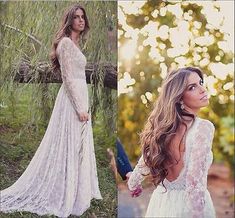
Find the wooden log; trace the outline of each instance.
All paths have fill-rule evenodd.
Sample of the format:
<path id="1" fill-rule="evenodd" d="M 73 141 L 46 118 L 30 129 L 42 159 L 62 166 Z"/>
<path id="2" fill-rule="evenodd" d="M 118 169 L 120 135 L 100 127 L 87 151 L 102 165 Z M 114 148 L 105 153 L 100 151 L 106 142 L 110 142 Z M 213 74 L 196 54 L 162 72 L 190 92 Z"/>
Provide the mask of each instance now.
<path id="1" fill-rule="evenodd" d="M 31 65 L 28 61 L 22 61 L 20 65 L 18 70 L 15 75 L 14 81 L 21 83 L 62 83 L 61 75 L 61 71 L 55 72 L 53 72 L 50 67 L 50 65 L 46 62 L 42 62 L 40 63 L 36 66 Z M 88 63 L 85 70 L 87 84 L 97 84 L 98 80 L 97 78 L 99 78 L 97 74 L 101 72 L 102 74 L 102 71 L 104 76 L 103 83 L 104 87 L 106 87 L 117 90 L 117 66 L 115 66 L 109 63 L 100 64 Z M 34 75 L 37 73 L 37 76 Z"/>

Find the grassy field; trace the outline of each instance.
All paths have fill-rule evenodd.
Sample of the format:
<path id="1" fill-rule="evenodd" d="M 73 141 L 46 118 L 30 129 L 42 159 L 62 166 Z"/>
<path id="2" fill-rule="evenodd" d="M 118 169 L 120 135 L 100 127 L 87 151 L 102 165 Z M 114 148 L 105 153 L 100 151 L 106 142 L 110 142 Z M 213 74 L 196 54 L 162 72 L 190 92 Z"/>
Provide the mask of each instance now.
<path id="1" fill-rule="evenodd" d="M 0 107 L 0 183 L 0 188 L 1 190 L 9 186 L 15 182 L 24 171 L 35 152 L 43 136 L 46 129 L 45 123 L 43 123 L 37 132 L 31 125 L 28 125 L 28 115 L 27 117 L 29 103 L 28 96 L 23 93 L 17 101 L 13 114 L 11 106 L 7 107 L 9 108 Z M 93 123 L 93 130 L 96 156 L 100 189 L 102 194 L 103 200 L 93 200 L 90 209 L 85 212 L 80 218 L 97 217 L 116 217 L 117 201 L 117 195 L 116 186 L 113 174 L 109 165 L 109 159 L 106 152 L 107 148 L 114 148 L 116 138 L 115 134 L 109 134 L 104 130 L 105 128 L 103 123 L 100 118 L 99 115 Z M 40 217 L 56 217 L 54 216 L 40 216 L 26 212 L 17 212 L 8 214 L 0 213 L 0 218 L 19 218 L 23 217 L 27 218 Z M 11 105 L 8 101 L 5 105 Z M 71 218 L 77 216 L 69 216 Z"/>

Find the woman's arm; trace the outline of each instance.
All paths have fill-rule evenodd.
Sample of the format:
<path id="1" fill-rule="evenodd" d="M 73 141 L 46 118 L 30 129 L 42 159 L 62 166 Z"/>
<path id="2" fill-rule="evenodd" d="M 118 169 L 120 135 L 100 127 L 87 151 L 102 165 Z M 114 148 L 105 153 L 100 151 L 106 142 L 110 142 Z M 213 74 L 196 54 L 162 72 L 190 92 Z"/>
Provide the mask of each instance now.
<path id="1" fill-rule="evenodd" d="M 73 70 L 73 52 L 74 46 L 69 38 L 65 37 L 59 42 L 58 49 L 59 63 L 60 63 L 62 79 L 63 82 L 69 98 L 77 114 L 79 115 L 79 113 L 87 112 L 84 107 L 85 105 L 82 100 L 83 98 L 79 95 L 82 93 L 78 86 L 78 81 L 74 79 L 72 74 Z"/>
<path id="2" fill-rule="evenodd" d="M 143 155 L 142 155 L 139 160 L 136 166 L 135 166 L 134 170 L 128 180 L 128 187 L 130 191 L 135 191 L 141 184 L 141 182 L 146 178 L 144 177 L 150 173 L 150 172 L 149 168 L 146 165 L 143 158 Z"/>
<path id="3" fill-rule="evenodd" d="M 207 189 L 207 177 L 209 165 L 208 160 L 211 150 L 214 132 L 214 127 L 212 123 L 208 121 L 204 120 L 200 122 L 195 135 L 195 140 L 192 146 L 192 149 L 190 154 L 189 165 L 186 177 L 186 182 L 187 202 L 188 212 L 190 215 L 190 217 L 197 218 L 203 218 L 205 202 L 205 192 Z"/>

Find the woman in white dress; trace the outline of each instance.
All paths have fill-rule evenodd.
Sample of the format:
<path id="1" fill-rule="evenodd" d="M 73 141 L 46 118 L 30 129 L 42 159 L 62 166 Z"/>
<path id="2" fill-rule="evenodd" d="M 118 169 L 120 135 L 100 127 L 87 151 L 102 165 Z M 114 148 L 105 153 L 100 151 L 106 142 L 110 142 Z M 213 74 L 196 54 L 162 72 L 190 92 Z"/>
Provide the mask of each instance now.
<path id="1" fill-rule="evenodd" d="M 67 217 L 71 214 L 79 216 L 85 212 L 90 206 L 91 198 L 102 199 L 99 189 L 94 149 L 91 119 L 91 115 L 88 111 L 89 106 L 88 95 L 85 72 L 86 59 L 78 46 L 79 41 L 89 28 L 87 17 L 84 8 L 78 5 L 74 5 L 65 15 L 60 29 L 57 33 L 53 48 L 52 57 L 53 68 L 61 68 L 62 78 L 63 82 L 58 93 L 50 120 L 44 136 L 34 156 L 25 171 L 13 185 L 5 189 L 0 192 L 0 209 L 3 213 L 18 211 L 28 211 L 42 215 L 55 215 L 59 217 Z"/>
<path id="2" fill-rule="evenodd" d="M 207 188 L 207 180 L 208 170 L 212 162 L 213 155 L 211 150 L 214 132 L 214 125 L 209 121 L 198 117 L 197 114 L 200 108 L 208 105 L 209 101 L 207 95 L 206 90 L 203 85 L 203 76 L 201 70 L 191 67 L 185 67 L 169 73 L 163 82 L 161 89 L 160 94 L 144 128 L 140 136 L 142 148 L 142 154 L 137 164 L 128 181 L 128 186 L 133 197 L 138 196 L 141 189 L 141 182 L 144 180 L 145 176 L 150 174 L 156 187 L 152 194 L 145 217 L 160 217 L 211 218 L 215 218 L 215 212 L 212 200 Z"/>

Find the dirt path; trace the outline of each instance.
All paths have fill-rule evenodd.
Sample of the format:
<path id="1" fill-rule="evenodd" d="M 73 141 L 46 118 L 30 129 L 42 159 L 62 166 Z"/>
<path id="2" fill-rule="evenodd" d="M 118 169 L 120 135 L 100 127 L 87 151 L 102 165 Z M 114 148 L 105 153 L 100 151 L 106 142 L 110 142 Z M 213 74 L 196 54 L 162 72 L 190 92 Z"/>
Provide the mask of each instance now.
<path id="1" fill-rule="evenodd" d="M 225 166 L 220 164 L 213 164 L 211 168 L 210 167 L 208 182 L 208 189 L 210 192 L 216 211 L 217 218 L 234 218 L 234 202 L 232 201 L 234 197 L 234 186 L 233 182 L 229 178 L 229 171 L 228 167 Z"/>
<path id="2" fill-rule="evenodd" d="M 209 190 L 215 207 L 217 218 L 234 218 L 234 205 L 232 204 L 232 200 L 234 193 L 233 182 L 229 178 L 229 170 L 226 166 L 218 164 L 213 164 L 209 171 L 208 186 L 208 190 Z M 118 187 L 118 218 L 139 218 L 144 217 L 145 212 L 152 192 L 154 187 L 149 184 L 146 184 L 147 188 L 146 186 L 141 196 L 137 198 L 131 198 L 131 197 L 126 187 L 125 183 L 120 183 Z"/>

